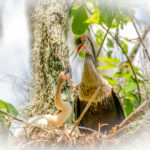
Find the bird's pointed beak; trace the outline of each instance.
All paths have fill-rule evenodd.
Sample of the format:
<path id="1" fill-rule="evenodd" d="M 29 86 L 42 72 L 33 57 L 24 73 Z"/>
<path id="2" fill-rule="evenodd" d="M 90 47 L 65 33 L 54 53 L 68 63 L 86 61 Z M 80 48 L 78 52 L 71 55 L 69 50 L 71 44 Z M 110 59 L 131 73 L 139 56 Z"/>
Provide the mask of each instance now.
<path id="1" fill-rule="evenodd" d="M 71 72 L 71 68 L 69 67 L 63 72 L 66 74 L 70 73 Z"/>
<path id="2" fill-rule="evenodd" d="M 77 54 L 80 52 L 85 52 L 85 49 L 82 47 L 84 47 L 84 43 L 81 43 L 77 48 Z"/>
<path id="3" fill-rule="evenodd" d="M 84 52 L 85 54 L 85 49 L 82 47 L 84 47 L 84 43 L 82 43 L 74 49 L 77 49 L 75 50 L 77 51 L 73 50 L 71 54 L 70 53 L 70 58 L 74 53 L 75 52 L 76 52 L 74 56 L 73 55 L 73 59 L 71 60 L 75 60 L 76 56 L 81 52 Z"/>

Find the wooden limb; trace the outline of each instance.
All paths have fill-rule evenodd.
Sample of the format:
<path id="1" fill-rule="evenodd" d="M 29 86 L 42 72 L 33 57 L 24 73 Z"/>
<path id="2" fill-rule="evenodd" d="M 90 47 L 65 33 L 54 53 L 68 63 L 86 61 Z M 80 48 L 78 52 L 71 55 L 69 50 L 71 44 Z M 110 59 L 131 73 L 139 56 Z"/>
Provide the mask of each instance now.
<path id="1" fill-rule="evenodd" d="M 107 136 L 113 137 L 120 134 L 121 132 L 125 130 L 129 127 L 131 122 L 136 121 L 134 120 L 138 119 L 138 117 L 142 116 L 145 111 L 146 108 L 150 106 L 150 100 L 147 100 L 145 101 L 136 109 L 123 121 L 122 122 L 119 126 L 118 132 L 117 130 L 115 133 L 109 135 Z"/>
<path id="2" fill-rule="evenodd" d="M 137 77 L 137 76 L 134 69 L 129 57 L 128 56 L 124 49 L 117 38 L 114 37 L 110 31 L 109 32 L 110 36 L 113 38 L 120 48 L 126 57 L 129 64 L 131 68 L 136 81 L 138 91 L 139 99 L 139 106 L 141 103 L 141 96 L 139 83 Z M 102 24 L 102 28 L 107 31 L 106 26 L 105 28 Z"/>
<path id="3" fill-rule="evenodd" d="M 76 126 L 78 126 L 81 120 L 90 106 L 93 101 L 96 97 L 97 96 L 100 89 L 100 86 L 99 86 L 93 95 L 84 109 L 78 119 L 75 123 L 75 124 L 72 129 L 69 135 L 71 135 L 74 130 L 75 130 Z"/>
<path id="4" fill-rule="evenodd" d="M 14 115 L 8 114 L 10 113 L 5 112 L 2 110 L 0 110 L 0 113 L 2 113 L 7 116 L 12 118 L 17 121 L 21 122 L 29 126 L 40 129 L 41 130 L 48 132 L 48 130 L 42 128 L 35 125 L 33 125 L 33 124 L 18 118 L 13 116 Z"/>
<path id="5" fill-rule="evenodd" d="M 143 40 L 148 32 L 150 28 L 150 24 L 147 25 L 145 29 L 145 34 L 144 34 L 141 36 L 135 23 L 132 15 L 132 13 L 127 7 L 128 15 L 129 15 L 135 29 L 137 34 L 140 41 L 139 45 L 138 43 L 139 47 L 138 45 L 139 48 L 140 44 L 141 43 L 145 51 L 145 53 L 146 53 L 149 60 L 150 62 L 150 56 L 148 52 L 148 50 L 145 45 L 143 41 Z M 136 49 L 136 51 L 137 51 L 137 50 Z M 133 55 L 133 54 L 132 53 L 132 55 Z"/>
<path id="6" fill-rule="evenodd" d="M 144 101 L 137 109 L 134 109 L 136 110 L 132 112 L 120 125 L 119 124 L 120 128 L 121 128 L 127 125 L 131 122 L 135 120 L 139 117 L 144 113 L 146 107 L 149 106 L 150 102 L 149 100 Z"/>
<path id="7" fill-rule="evenodd" d="M 134 40 L 137 40 L 138 39 L 137 43 L 135 44 L 130 54 L 129 53 L 129 57 L 130 59 L 132 63 L 136 55 L 141 44 L 140 40 L 139 39 L 138 37 L 137 39 Z M 150 23 L 145 26 L 141 36 L 141 39 L 144 40 L 147 35 L 148 31 L 149 33 L 150 27 Z M 131 40 L 133 40 L 132 38 Z"/>

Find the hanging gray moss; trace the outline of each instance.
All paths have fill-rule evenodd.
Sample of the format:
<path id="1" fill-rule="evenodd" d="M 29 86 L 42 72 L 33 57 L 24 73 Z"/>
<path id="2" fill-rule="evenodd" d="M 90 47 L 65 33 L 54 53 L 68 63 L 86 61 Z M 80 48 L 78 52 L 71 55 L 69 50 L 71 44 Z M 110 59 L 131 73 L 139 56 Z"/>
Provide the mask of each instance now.
<path id="1" fill-rule="evenodd" d="M 57 80 L 59 73 L 69 66 L 68 55 L 68 49 L 66 44 L 65 35 L 65 27 L 67 23 L 68 7 L 67 1 L 63 0 L 49 0 L 45 1 L 41 0 L 38 4 L 33 13 L 32 18 L 32 23 L 33 39 L 32 44 L 33 42 L 32 55 L 33 77 L 33 96 L 32 101 L 30 105 L 31 111 L 31 115 L 42 114 L 52 113 L 55 111 L 55 107 L 54 102 Z M 62 92 L 66 100 L 72 101 L 72 95 L 70 91 L 68 82 L 66 82 L 63 87 Z"/>

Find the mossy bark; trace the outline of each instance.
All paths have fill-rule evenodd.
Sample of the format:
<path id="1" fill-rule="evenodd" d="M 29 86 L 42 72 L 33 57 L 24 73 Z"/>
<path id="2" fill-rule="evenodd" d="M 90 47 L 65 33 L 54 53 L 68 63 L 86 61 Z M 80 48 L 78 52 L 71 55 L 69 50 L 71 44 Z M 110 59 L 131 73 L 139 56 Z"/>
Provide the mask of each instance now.
<path id="1" fill-rule="evenodd" d="M 41 114 L 53 113 L 55 109 L 54 102 L 58 75 L 62 71 L 69 66 L 68 48 L 66 44 L 65 33 L 65 29 L 67 24 L 68 6 L 67 1 L 63 0 L 49 0 L 45 1 L 40 1 L 33 13 L 32 19 L 33 43 L 32 55 L 33 77 L 33 98 L 31 104 L 30 104 L 32 115 Z M 69 85 L 67 81 L 63 87 L 62 92 L 66 100 L 71 101 L 72 99 L 72 95 L 70 92 Z"/>

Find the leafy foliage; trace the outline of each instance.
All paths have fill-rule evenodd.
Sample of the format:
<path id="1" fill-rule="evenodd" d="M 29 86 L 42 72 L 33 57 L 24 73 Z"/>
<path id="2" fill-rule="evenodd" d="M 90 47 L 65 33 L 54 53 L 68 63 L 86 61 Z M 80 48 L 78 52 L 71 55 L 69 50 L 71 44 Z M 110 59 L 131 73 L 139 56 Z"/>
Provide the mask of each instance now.
<path id="1" fill-rule="evenodd" d="M 92 1 L 88 0 L 88 1 L 84 0 L 84 5 L 80 6 L 73 6 L 72 13 L 71 13 L 74 18 L 73 21 L 72 29 L 73 33 L 77 36 L 79 36 L 84 33 L 88 28 L 89 30 L 88 25 L 90 24 L 94 24 L 99 25 L 99 29 L 97 30 L 96 37 L 96 43 L 100 48 L 103 42 L 105 42 L 107 54 L 107 58 L 101 58 L 98 56 L 97 60 L 102 62 L 105 64 L 102 66 L 96 68 L 98 69 L 102 69 L 117 68 L 115 73 L 114 73 L 112 77 L 108 76 L 105 74 L 103 74 L 104 78 L 106 78 L 111 85 L 116 87 L 117 88 L 125 109 L 126 115 L 128 116 L 139 104 L 138 105 L 139 100 L 137 88 L 137 83 L 132 73 L 132 70 L 128 62 L 124 62 L 120 59 L 122 58 L 124 54 L 119 52 L 120 56 L 116 58 L 112 58 L 113 54 L 113 51 L 115 51 L 117 44 L 113 38 L 107 37 L 105 39 L 106 32 L 103 28 L 104 25 L 108 30 L 114 30 L 116 31 L 115 36 L 116 40 L 117 38 L 127 55 L 129 50 L 128 45 L 131 41 L 127 38 L 126 37 L 122 38 L 119 38 L 119 31 L 124 29 L 124 27 L 127 23 L 131 21 L 130 17 L 127 14 L 125 10 L 126 10 L 122 1 L 117 1 L 107 0 L 96 0 Z M 140 72 L 138 68 L 134 66 L 134 68 L 135 72 L 138 77 L 138 81 L 141 86 L 143 82 L 143 77 Z M 79 54 L 83 58 L 83 54 Z M 89 4 L 91 9 L 88 8 Z"/>
<path id="2" fill-rule="evenodd" d="M 7 102 L 5 102 L 1 100 L 0 101 L 0 109 L 2 109 L 6 111 L 8 113 L 12 114 L 13 116 L 17 116 L 18 114 L 18 112 L 13 105 Z"/>
<path id="3" fill-rule="evenodd" d="M 81 7 L 77 8 L 73 15 L 74 15 L 74 18 L 72 24 L 72 29 L 73 33 L 78 35 L 79 34 L 83 34 L 88 27 L 88 24 L 84 21 L 88 18 L 85 8 L 83 6 L 79 6 Z"/>
<path id="4" fill-rule="evenodd" d="M 2 130 L 4 135 L 8 135 L 9 131 L 10 126 L 11 128 L 11 124 L 12 118 L 8 116 L 7 116 L 4 114 L 0 112 L 0 130 Z M 18 112 L 13 105 L 7 102 L 5 102 L 1 100 L 0 101 L 0 110 L 2 110 L 14 116 L 17 116 L 18 114 Z"/>
<path id="5" fill-rule="evenodd" d="M 99 9 L 95 8 L 92 16 L 85 21 L 85 23 L 91 24 L 89 23 L 99 24 L 100 20 L 100 13 Z"/>

